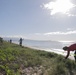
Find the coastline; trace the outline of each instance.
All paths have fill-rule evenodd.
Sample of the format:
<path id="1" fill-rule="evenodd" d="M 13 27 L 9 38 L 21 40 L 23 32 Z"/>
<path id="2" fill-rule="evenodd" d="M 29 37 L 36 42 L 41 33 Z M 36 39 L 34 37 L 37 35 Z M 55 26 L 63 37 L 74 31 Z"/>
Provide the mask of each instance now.
<path id="1" fill-rule="evenodd" d="M 65 57 L 67 54 L 67 52 L 61 49 L 57 49 L 49 48 L 43 48 L 35 46 L 31 46 L 23 44 L 24 47 L 26 47 L 37 50 L 42 50 L 48 52 L 53 52 L 61 55 Z M 68 58 L 72 60 L 74 60 L 74 52 L 70 52 L 70 54 Z M 18 44 L 17 42 L 13 42 L 13 43 Z"/>
<path id="2" fill-rule="evenodd" d="M 67 54 L 67 52 L 63 50 L 59 49 L 55 49 L 43 48 L 36 47 L 30 46 L 24 46 L 26 47 L 37 50 L 41 50 L 49 52 L 53 52 L 64 56 L 64 58 Z M 72 60 L 74 60 L 74 57 L 73 54 L 74 56 L 73 52 L 70 52 L 70 54 L 68 58 Z M 60 52 L 60 50 L 61 50 L 61 51 Z"/>

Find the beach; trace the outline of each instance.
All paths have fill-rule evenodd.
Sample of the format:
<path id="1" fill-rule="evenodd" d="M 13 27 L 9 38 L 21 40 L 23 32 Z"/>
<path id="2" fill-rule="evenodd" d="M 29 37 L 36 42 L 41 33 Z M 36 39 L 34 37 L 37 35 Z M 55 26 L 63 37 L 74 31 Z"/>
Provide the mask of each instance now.
<path id="1" fill-rule="evenodd" d="M 53 52 L 64 56 L 64 58 L 67 54 L 67 52 L 61 49 L 53 49 L 45 48 L 47 49 L 43 48 L 39 48 L 30 46 L 26 46 L 28 47 L 36 50 L 41 50 L 49 52 Z M 74 60 L 74 52 L 70 52 L 70 54 L 68 58 L 72 60 Z"/>

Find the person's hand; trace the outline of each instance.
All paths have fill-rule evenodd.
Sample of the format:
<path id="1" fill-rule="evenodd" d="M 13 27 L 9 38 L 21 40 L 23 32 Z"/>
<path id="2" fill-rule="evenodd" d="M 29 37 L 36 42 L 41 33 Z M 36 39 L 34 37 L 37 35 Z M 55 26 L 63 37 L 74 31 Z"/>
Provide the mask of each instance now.
<path id="1" fill-rule="evenodd" d="M 63 59 L 63 62 L 65 62 L 67 58 L 65 56 Z"/>
<path id="2" fill-rule="evenodd" d="M 64 58 L 67 59 L 67 57 Z"/>

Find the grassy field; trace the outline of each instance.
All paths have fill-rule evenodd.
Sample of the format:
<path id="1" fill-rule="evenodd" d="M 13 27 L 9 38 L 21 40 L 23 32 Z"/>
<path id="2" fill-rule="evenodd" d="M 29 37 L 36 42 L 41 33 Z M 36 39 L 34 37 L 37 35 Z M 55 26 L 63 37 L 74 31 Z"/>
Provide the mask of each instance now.
<path id="1" fill-rule="evenodd" d="M 76 63 L 72 60 L 69 59 L 65 60 L 64 61 L 64 57 L 60 55 L 54 53 L 42 51 L 33 49 L 26 47 L 20 47 L 19 45 L 15 44 L 10 44 L 9 42 L 5 42 L 4 40 L 3 44 L 0 44 L 0 75 L 76 75 Z"/>

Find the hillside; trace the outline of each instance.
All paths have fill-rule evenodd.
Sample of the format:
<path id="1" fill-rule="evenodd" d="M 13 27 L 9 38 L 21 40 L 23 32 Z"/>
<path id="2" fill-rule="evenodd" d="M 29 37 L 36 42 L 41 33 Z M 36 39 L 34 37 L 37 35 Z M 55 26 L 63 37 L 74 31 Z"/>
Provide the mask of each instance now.
<path id="1" fill-rule="evenodd" d="M 58 55 L 54 53 L 47 52 L 33 49 L 26 47 L 20 47 L 19 45 L 15 44 L 11 44 L 8 42 L 3 41 L 5 42 L 1 43 L 0 44 L 0 75 L 76 75 L 76 63 L 72 60 L 69 59 L 65 60 L 64 61 L 64 57 L 60 55 Z"/>

